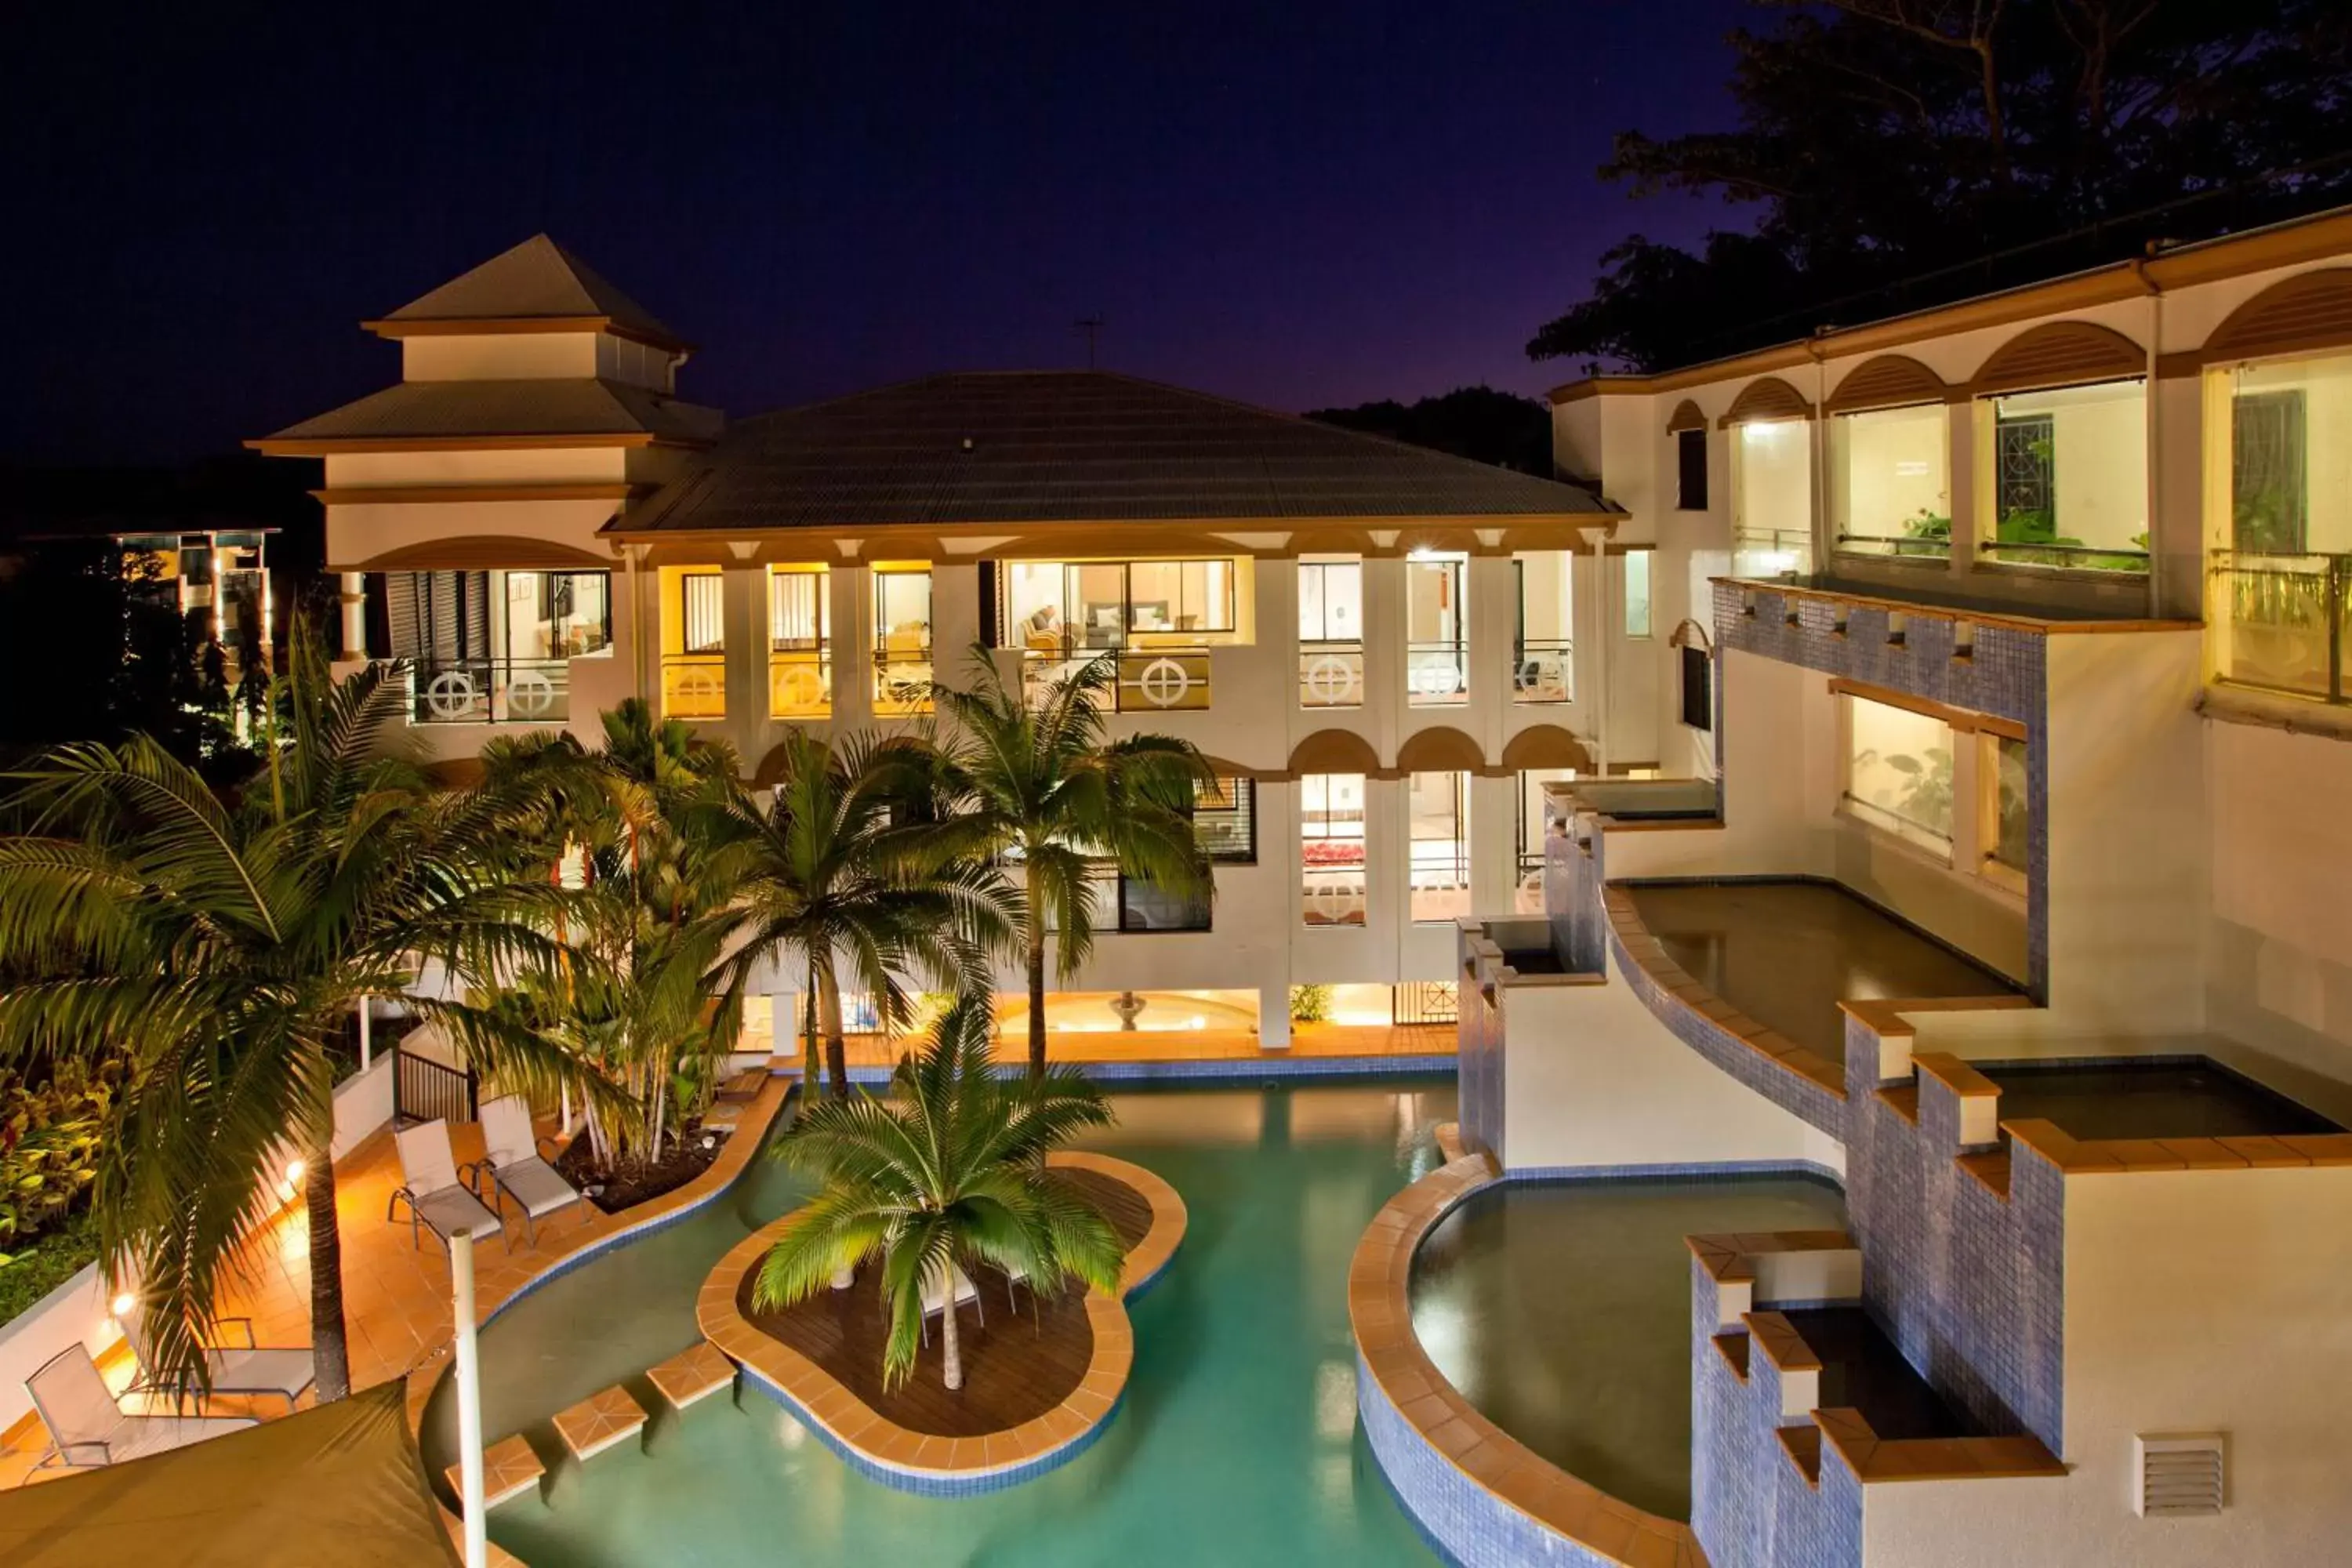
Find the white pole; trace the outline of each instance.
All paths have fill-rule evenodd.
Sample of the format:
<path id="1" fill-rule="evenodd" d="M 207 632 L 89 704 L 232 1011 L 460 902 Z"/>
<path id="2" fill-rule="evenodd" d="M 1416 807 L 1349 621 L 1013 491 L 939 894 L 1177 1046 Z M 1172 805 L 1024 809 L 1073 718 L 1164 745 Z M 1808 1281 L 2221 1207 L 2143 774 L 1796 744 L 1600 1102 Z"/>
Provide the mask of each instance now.
<path id="1" fill-rule="evenodd" d="M 572 1109 L 568 1081 L 561 1085 L 561 1136 L 568 1139 L 572 1131 Z"/>
<path id="2" fill-rule="evenodd" d="M 458 1405 L 462 1514 L 466 1568 L 488 1568 L 481 1415 L 476 1317 L 475 1261 L 472 1231 L 461 1226 L 448 1239 L 454 1300 L 455 1371 Z"/>
<path id="3" fill-rule="evenodd" d="M 360 1068 L 364 1073 L 372 1065 L 372 1024 L 369 999 L 363 996 L 360 999 L 357 1015 Z"/>

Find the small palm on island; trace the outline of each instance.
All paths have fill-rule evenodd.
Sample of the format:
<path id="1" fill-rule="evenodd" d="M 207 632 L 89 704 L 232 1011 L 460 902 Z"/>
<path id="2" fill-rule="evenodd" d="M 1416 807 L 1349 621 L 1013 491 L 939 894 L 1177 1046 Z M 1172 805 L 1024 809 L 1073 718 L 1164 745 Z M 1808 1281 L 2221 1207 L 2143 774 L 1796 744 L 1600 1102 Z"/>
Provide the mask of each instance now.
<path id="1" fill-rule="evenodd" d="M 929 1302 L 940 1304 L 944 1386 L 960 1390 L 963 1380 L 954 1300 L 967 1267 L 991 1267 L 1037 1289 L 1057 1290 L 1072 1279 L 1109 1292 L 1118 1286 L 1125 1249 L 1111 1223 L 1078 1184 L 1046 1164 L 1046 1155 L 1084 1131 L 1110 1124 L 1114 1116 L 1101 1092 L 1072 1069 L 1059 1068 L 1034 1079 L 1001 1079 L 989 1066 L 990 1014 L 985 1003 L 965 999 L 941 1017 L 921 1053 L 901 1060 L 887 1099 L 862 1093 L 810 1104 L 775 1150 L 780 1160 L 822 1178 L 824 1187 L 782 1235 L 761 1266 L 752 1299 L 760 1310 L 785 1309 L 810 1299 L 860 1266 L 878 1261 L 881 1296 L 892 1318 L 882 1367 L 885 1387 L 901 1384 L 915 1368 Z"/>

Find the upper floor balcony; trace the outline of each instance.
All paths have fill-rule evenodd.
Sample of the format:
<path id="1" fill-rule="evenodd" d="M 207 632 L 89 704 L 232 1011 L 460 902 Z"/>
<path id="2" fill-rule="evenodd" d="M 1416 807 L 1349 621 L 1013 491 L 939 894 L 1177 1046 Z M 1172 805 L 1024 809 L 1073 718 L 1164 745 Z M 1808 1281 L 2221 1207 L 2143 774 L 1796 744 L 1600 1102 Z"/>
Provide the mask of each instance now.
<path id="1" fill-rule="evenodd" d="M 2347 584 L 2352 584 L 2352 554 L 2225 550 L 2212 552 L 2209 572 L 2208 620 L 2214 671 L 2219 679 L 2341 704 L 2347 700 L 2346 675 Z"/>

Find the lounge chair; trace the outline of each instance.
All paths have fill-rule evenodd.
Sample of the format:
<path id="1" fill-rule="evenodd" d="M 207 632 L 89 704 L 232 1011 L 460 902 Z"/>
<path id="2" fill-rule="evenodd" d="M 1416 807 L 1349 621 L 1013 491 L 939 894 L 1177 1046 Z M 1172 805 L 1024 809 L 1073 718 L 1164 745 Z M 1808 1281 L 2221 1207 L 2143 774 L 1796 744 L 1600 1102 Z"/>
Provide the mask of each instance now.
<path id="1" fill-rule="evenodd" d="M 130 1415 L 124 1412 L 110 1391 L 86 1347 L 78 1342 L 43 1364 L 25 1384 L 52 1442 L 35 1469 L 58 1464 L 75 1468 L 96 1468 L 185 1446 L 213 1436 L 258 1425 L 255 1417 Z"/>
<path id="2" fill-rule="evenodd" d="M 485 1230 L 495 1229 L 510 1251 L 501 1218 L 460 1180 L 456 1169 L 446 1121 L 433 1121 L 398 1131 L 394 1134 L 405 1184 L 394 1190 L 387 1205 L 387 1221 L 393 1221 L 403 1201 L 410 1206 L 413 1244 L 421 1247 L 420 1228 L 430 1230 L 447 1250 L 454 1231 L 470 1227 L 478 1240 Z"/>
<path id="3" fill-rule="evenodd" d="M 583 1195 L 541 1153 L 541 1141 L 535 1136 L 529 1102 L 520 1096 L 506 1096 L 483 1105 L 480 1111 L 486 1147 L 484 1159 L 460 1170 L 460 1175 L 469 1174 L 478 1193 L 480 1175 L 488 1173 L 493 1184 L 487 1195 L 503 1216 L 503 1198 L 513 1197 L 525 1216 L 528 1241 L 535 1244 L 535 1221 L 577 1205 L 585 1206 Z"/>
<path id="4" fill-rule="evenodd" d="M 257 1396 L 266 1394 L 283 1397 L 290 1410 L 316 1379 L 314 1352 L 305 1348 L 260 1347 L 256 1344 L 250 1318 L 234 1317 L 219 1320 L 217 1326 L 240 1325 L 247 1342 L 244 1346 L 208 1347 L 205 1352 L 211 1393 Z M 143 1390 L 157 1387 L 153 1373 L 156 1362 L 143 1319 L 143 1306 L 138 1306 L 119 1319 L 139 1370 L 131 1389 Z"/>

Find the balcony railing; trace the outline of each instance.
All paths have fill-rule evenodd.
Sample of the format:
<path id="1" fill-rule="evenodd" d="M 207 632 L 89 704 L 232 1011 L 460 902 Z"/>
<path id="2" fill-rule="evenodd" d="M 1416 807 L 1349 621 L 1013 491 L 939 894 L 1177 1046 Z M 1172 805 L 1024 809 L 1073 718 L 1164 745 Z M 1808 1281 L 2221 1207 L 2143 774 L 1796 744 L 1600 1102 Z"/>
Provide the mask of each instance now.
<path id="1" fill-rule="evenodd" d="M 878 716 L 906 716 L 931 712 L 933 668 L 929 648 L 877 651 L 874 659 L 873 710 Z"/>
<path id="2" fill-rule="evenodd" d="M 1348 708 L 1362 706 L 1364 684 L 1364 656 L 1360 641 L 1318 640 L 1301 642 L 1299 653 L 1299 704 L 1307 708 Z"/>
<path id="3" fill-rule="evenodd" d="M 497 723 L 558 723 L 569 718 L 569 664 L 565 659 L 422 659 L 409 664 L 410 722 L 416 724 Z"/>
<path id="4" fill-rule="evenodd" d="M 719 720 L 726 716 L 724 653 L 666 654 L 662 661 L 662 711 L 665 716 L 691 720 Z"/>
<path id="5" fill-rule="evenodd" d="M 1410 705 L 1417 706 L 1454 705 L 1467 702 L 1468 662 L 1466 643 L 1458 641 L 1408 643 L 1407 675 Z"/>
<path id="6" fill-rule="evenodd" d="M 1366 923 L 1366 864 L 1364 842 L 1358 838 L 1309 839 L 1302 841 L 1301 892 L 1304 924 L 1316 927 L 1363 927 Z"/>
<path id="7" fill-rule="evenodd" d="M 770 717 L 781 720 L 824 718 L 831 712 L 831 670 L 829 656 L 823 650 L 777 649 L 771 652 L 769 669 Z"/>
<path id="8" fill-rule="evenodd" d="M 1898 535 L 1893 536 L 1842 532 L 1836 537 L 1836 549 L 1843 553 L 1927 560 L 1948 561 L 1950 553 L 1949 535 Z"/>
<path id="9" fill-rule="evenodd" d="M 1032 648 L 1024 654 L 1023 673 L 1024 699 L 1034 705 L 1055 681 L 1075 674 L 1097 659 L 1114 659 L 1113 700 L 1117 711 L 1131 713 L 1207 710 L 1211 705 L 1211 665 L 1209 650 L 1202 647 L 1164 647 L 1088 649 L 1066 645 L 1060 648 Z"/>
<path id="10" fill-rule="evenodd" d="M 1516 647 L 1513 668 L 1513 700 L 1522 704 L 1569 703 L 1573 698 L 1571 642 L 1565 639 L 1548 640 L 1523 639 Z"/>
<path id="11" fill-rule="evenodd" d="M 2145 574 L 2148 569 L 2148 552 L 2140 548 L 2090 545 L 2074 542 L 1979 541 L 1979 554 L 1998 563 Z"/>
<path id="12" fill-rule="evenodd" d="M 1778 577 L 1791 574 L 1803 574 L 1811 570 L 1811 537 L 1808 530 L 1737 529 L 1733 540 L 1733 575 L 1747 577 Z"/>
<path id="13" fill-rule="evenodd" d="M 2347 601 L 2352 585 L 2352 555 L 2223 551 L 2213 554 L 2206 613 L 2215 626 L 2218 673 L 2228 681 L 2346 702 Z"/>

